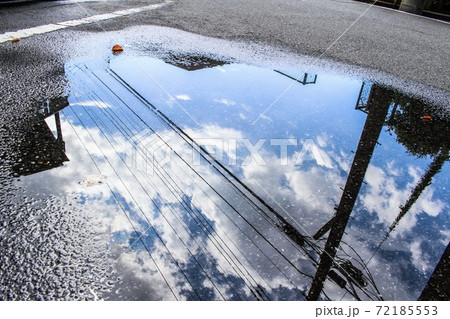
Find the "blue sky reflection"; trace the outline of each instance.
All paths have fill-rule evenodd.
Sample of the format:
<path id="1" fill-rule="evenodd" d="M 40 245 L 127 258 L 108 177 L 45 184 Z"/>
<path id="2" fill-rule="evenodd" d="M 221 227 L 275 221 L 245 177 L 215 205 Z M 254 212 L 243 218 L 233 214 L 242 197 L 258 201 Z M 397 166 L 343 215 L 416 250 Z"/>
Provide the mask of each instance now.
<path id="1" fill-rule="evenodd" d="M 355 107 L 362 84 L 360 80 L 317 73 L 316 83 L 304 85 L 297 83 L 267 111 L 268 107 L 293 81 L 272 69 L 240 64 L 227 64 L 191 71 L 149 57 L 131 58 L 124 55 L 111 60 L 106 70 L 98 65 L 78 61 L 65 66 L 71 90 L 69 97 L 70 106 L 63 110 L 61 121 L 69 162 L 64 167 L 44 173 L 60 181 L 66 191 L 85 193 L 85 205 L 104 215 L 117 261 L 114 266 L 122 275 L 122 283 L 104 295 L 112 299 L 261 300 L 272 299 L 303 300 L 311 282 L 324 240 L 315 241 L 310 237 L 332 217 L 339 202 L 367 115 Z M 369 166 L 344 237 L 339 257 L 366 262 L 384 299 L 416 299 L 449 241 L 448 192 L 449 166 L 446 162 L 374 256 L 374 251 L 435 156 L 416 157 L 409 154 L 404 146 L 398 143 L 395 135 L 384 127 Z M 106 176 L 105 185 L 88 187 L 68 182 L 91 174 Z M 351 299 L 351 294 L 328 281 L 322 298 Z M 198 152 L 200 144 L 216 158 L 216 162 Z M 294 237 L 297 232 L 307 239 L 303 246 Z M 275 215 L 258 197 L 275 210 Z M 286 222 L 295 228 L 287 228 Z"/>

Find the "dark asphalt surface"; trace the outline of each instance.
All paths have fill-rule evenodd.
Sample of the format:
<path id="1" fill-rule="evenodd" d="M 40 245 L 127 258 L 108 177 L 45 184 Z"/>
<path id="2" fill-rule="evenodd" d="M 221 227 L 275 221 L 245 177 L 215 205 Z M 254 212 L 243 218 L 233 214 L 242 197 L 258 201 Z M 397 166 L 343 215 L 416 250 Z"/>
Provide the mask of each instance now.
<path id="1" fill-rule="evenodd" d="M 384 71 L 446 90 L 450 89 L 450 60 L 448 56 L 450 49 L 450 25 L 374 6 L 366 11 L 369 5 L 349 0 L 314 0 L 298 1 L 294 0 L 244 1 L 236 0 L 228 1 L 226 6 L 220 1 L 209 1 L 187 0 L 159 12 L 155 23 L 167 25 L 202 34 L 232 39 L 256 41 L 289 48 L 298 53 L 317 56 L 325 52 L 324 57 Z M 327 51 L 330 45 L 338 38 L 340 39 Z M 364 11 L 365 13 L 356 23 L 352 25 Z M 350 27 L 348 31 L 342 35 Z"/>
<path id="2" fill-rule="evenodd" d="M 450 87 L 450 25 L 446 23 L 362 3 L 350 0 L 285 0 L 251 1 L 231 0 L 226 2 L 215 0 L 175 0 L 172 5 L 157 10 L 106 21 L 102 21 L 101 25 L 107 30 L 120 30 L 132 25 L 152 24 L 172 27 L 204 35 L 221 38 L 262 43 L 286 48 L 297 53 L 327 58 L 387 72 L 394 75 L 448 91 Z M 0 14 L 2 32 L 84 17 L 86 14 L 74 1 L 43 2 L 2 7 Z M 91 15 L 154 3 L 159 1 L 88 1 L 79 3 Z M 82 26 L 78 29 L 99 31 L 98 25 Z"/>

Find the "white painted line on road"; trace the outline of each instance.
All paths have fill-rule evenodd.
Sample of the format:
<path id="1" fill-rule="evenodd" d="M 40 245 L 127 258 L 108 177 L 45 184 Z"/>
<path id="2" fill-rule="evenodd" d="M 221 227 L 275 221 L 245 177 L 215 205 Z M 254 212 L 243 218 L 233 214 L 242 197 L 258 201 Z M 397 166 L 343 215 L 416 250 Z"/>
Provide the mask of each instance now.
<path id="1" fill-rule="evenodd" d="M 11 38 L 22 38 L 27 37 L 38 34 L 41 34 L 61 29 L 65 28 L 66 27 L 60 25 L 54 24 L 47 24 L 49 25 L 44 25 L 27 29 L 22 30 L 15 32 L 9 32 L 7 35 Z"/>
<path id="2" fill-rule="evenodd" d="M 82 25 L 83 24 L 93 23 L 99 21 L 115 18 L 120 16 L 122 16 L 114 13 L 109 13 L 111 14 L 105 14 L 93 16 L 75 20 L 70 20 L 58 23 L 60 25 L 66 26 L 66 27 Z"/>
<path id="3" fill-rule="evenodd" d="M 96 15 L 80 19 L 72 20 L 51 24 L 49 24 L 31 28 L 19 30 L 14 32 L 7 32 L 3 34 L 0 34 L 0 43 L 8 42 L 14 39 L 20 39 L 32 36 L 34 35 L 46 33 L 70 27 L 82 25 L 115 18 L 147 11 L 158 9 L 169 4 L 174 1 L 168 0 L 164 1 L 164 2 L 141 7 L 122 10 L 116 11 L 111 13 Z"/>

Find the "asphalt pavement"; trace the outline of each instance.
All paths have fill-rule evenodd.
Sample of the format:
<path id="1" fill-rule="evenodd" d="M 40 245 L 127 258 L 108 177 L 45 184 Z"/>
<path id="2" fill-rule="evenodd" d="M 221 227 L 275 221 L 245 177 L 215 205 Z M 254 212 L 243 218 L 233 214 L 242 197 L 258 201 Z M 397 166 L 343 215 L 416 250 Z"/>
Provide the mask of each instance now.
<path id="1" fill-rule="evenodd" d="M 208 36 L 234 40 L 256 42 L 285 48 L 293 52 L 340 61 L 353 65 L 371 68 L 448 91 L 450 87 L 450 60 L 448 56 L 450 49 L 450 25 L 447 23 L 380 7 L 349 0 L 279 0 L 257 1 L 230 0 L 226 2 L 215 0 L 175 0 L 169 5 L 160 9 L 102 22 L 102 27 L 107 30 L 118 30 L 134 25 L 150 24 L 167 26 Z M 59 22 L 97 14 L 157 3 L 157 1 L 59 1 L 57 2 L 41 2 L 2 7 L 0 13 L 2 33 L 45 24 Z M 91 25 L 78 28 L 99 32 L 98 26 Z"/>

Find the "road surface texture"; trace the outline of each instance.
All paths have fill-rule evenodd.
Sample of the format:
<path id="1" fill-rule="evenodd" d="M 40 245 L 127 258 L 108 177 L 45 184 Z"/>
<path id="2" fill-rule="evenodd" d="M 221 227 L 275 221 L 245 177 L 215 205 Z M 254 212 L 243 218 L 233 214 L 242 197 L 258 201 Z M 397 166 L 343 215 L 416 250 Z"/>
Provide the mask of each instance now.
<path id="1" fill-rule="evenodd" d="M 386 72 L 445 90 L 450 88 L 449 62 L 450 40 L 449 23 L 442 22 L 349 0 L 291 0 L 248 1 L 232 0 L 225 2 L 217 0 L 190 0 L 180 1 L 174 0 L 173 4 L 158 10 L 102 22 L 102 26 L 107 30 L 123 29 L 131 25 L 153 24 L 168 26 L 204 35 L 235 40 L 251 41 L 284 47 L 298 53 L 333 59 Z M 82 17 L 86 15 L 76 4 L 65 4 L 47 2 L 28 6 L 2 8 L 0 14 L 2 22 L 0 32 L 10 31 Z M 158 1 L 95 1 L 79 3 L 91 14 L 96 14 L 149 4 Z M 91 30 L 99 31 L 98 26 L 92 24 Z"/>
<path id="2" fill-rule="evenodd" d="M 168 28 L 157 28 L 148 33 L 137 28 L 144 25 L 168 27 L 212 38 L 231 40 L 235 43 L 251 44 L 255 48 L 265 48 L 306 56 L 301 58 L 321 64 L 323 59 L 360 70 L 367 69 L 367 74 L 390 77 L 390 82 L 419 87 L 418 96 L 440 95 L 439 102 L 448 101 L 450 89 L 450 24 L 350 0 L 184 0 L 72 1 L 48 1 L 0 5 L 0 142 L 1 224 L 0 295 L 2 299 L 96 299 L 97 295 L 90 290 L 78 288 L 96 284 L 95 291 L 108 291 L 110 283 L 104 277 L 117 280 L 104 260 L 118 256 L 104 248 L 108 245 L 91 226 L 99 217 L 87 215 L 78 205 L 79 199 L 68 195 L 49 199 L 41 189 L 24 190 L 20 185 L 22 176 L 32 175 L 18 163 L 25 158 L 31 162 L 40 161 L 33 141 L 47 129 L 36 113 L 44 101 L 68 96 L 67 78 L 69 62 L 78 59 L 102 59 L 109 54 L 117 38 L 136 51 L 147 48 L 132 48 L 132 44 L 151 42 L 150 35 L 162 43 Z M 75 26 L 68 26 L 65 22 L 159 3 L 163 6 L 135 13 L 129 11 L 124 15 L 89 23 L 81 22 Z M 18 31 L 20 42 L 13 43 L 7 34 Z M 48 279 L 46 273 L 50 264 L 55 275 Z M 54 25 L 43 29 L 31 29 L 45 25 Z M 72 258 L 70 265 L 66 265 L 68 257 Z M 198 38 L 186 36 L 187 41 Z"/>

